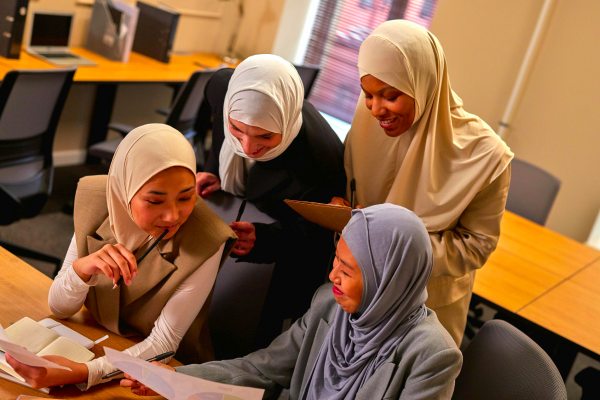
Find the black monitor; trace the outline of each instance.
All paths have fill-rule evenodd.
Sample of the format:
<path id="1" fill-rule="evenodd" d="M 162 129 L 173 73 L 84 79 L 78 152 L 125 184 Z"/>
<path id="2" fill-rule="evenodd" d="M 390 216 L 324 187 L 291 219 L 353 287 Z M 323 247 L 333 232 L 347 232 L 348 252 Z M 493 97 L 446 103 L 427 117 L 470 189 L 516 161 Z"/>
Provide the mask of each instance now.
<path id="1" fill-rule="evenodd" d="M 69 38 L 73 16 L 66 14 L 34 13 L 33 17 L 30 40 L 30 46 L 43 46 L 48 47 L 52 46 L 61 47 L 66 47 L 69 43 Z"/>

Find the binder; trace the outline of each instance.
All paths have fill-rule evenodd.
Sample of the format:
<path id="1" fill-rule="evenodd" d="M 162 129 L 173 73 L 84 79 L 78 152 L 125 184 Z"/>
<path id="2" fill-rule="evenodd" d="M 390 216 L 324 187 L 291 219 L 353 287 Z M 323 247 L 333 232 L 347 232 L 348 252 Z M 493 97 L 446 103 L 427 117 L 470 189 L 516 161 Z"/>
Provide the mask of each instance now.
<path id="1" fill-rule="evenodd" d="M 21 49 L 29 0 L 0 0 L 0 56 L 8 58 L 16 59 L 20 58 L 20 53 Z"/>
<path id="2" fill-rule="evenodd" d="M 170 59 L 170 53 L 172 48 L 180 14 L 172 10 L 162 7 L 157 7 L 138 1 L 136 5 L 140 9 L 137 28 L 132 50 L 134 51 L 167 64 Z"/>
<path id="3" fill-rule="evenodd" d="M 108 0 L 95 0 L 93 6 L 88 35 L 85 48 L 109 59 L 126 63 L 129 59 L 138 20 L 139 8 L 121 2 Z"/>

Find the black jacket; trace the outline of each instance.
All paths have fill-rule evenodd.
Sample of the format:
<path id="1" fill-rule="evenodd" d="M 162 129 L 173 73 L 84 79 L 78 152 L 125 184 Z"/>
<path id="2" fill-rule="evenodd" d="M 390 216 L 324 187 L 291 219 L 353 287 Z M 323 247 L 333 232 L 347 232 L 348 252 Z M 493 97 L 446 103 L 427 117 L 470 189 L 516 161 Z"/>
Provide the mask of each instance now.
<path id="1" fill-rule="evenodd" d="M 346 179 L 343 161 L 344 147 L 339 138 L 322 116 L 309 102 L 305 100 L 302 111 L 303 122 L 298 135 L 284 153 L 272 160 L 264 162 L 256 162 L 249 171 L 246 182 L 246 198 L 260 210 L 278 221 L 269 225 L 256 223 L 256 239 L 255 246 L 247 256 L 243 257 L 244 261 L 253 262 L 268 263 L 280 260 L 282 256 L 290 257 L 294 249 L 304 252 L 308 251 L 301 244 L 310 245 L 306 240 L 315 235 L 323 238 L 331 233 L 307 221 L 286 205 L 283 200 L 288 199 L 327 203 L 335 196 L 343 196 L 346 188 Z M 212 112 L 213 123 L 212 144 L 206 166 L 204 170 L 219 176 L 219 156 L 224 137 L 223 104 L 233 69 L 220 69 L 208 82 L 205 91 L 205 98 Z M 311 247 L 315 244 L 313 240 L 309 240 Z M 332 247 L 329 239 L 327 246 Z"/>

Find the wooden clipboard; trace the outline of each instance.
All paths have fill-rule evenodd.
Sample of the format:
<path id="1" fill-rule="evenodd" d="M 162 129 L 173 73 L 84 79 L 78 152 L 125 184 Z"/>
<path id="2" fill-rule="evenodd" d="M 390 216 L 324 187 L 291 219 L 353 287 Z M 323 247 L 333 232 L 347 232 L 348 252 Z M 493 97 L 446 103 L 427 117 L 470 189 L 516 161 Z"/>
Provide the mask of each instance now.
<path id="1" fill-rule="evenodd" d="M 343 206 L 292 200 L 285 199 L 285 203 L 309 221 L 336 232 L 342 232 L 342 231 L 349 221 L 351 217 L 352 208 Z"/>

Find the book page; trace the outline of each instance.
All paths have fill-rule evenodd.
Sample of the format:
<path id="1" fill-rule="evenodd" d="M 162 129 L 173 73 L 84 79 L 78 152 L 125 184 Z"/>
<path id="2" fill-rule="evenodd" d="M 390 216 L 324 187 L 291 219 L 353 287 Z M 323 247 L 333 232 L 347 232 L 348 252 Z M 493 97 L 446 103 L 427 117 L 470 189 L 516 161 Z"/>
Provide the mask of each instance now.
<path id="1" fill-rule="evenodd" d="M 42 350 L 36 354 L 41 357 L 43 356 L 54 355 L 61 356 L 75 362 L 81 363 L 89 361 L 94 358 L 95 354 L 78 344 L 65 337 L 60 337 L 54 341 Z"/>
<path id="2" fill-rule="evenodd" d="M 5 329 L 7 335 L 10 339 L 12 343 L 22 346 L 33 353 L 37 353 L 59 337 L 59 335 L 35 321 L 27 317 L 25 317 Z"/>
<path id="3" fill-rule="evenodd" d="M 260 389 L 213 382 L 169 370 L 110 348 L 104 347 L 108 361 L 113 365 L 169 400 L 262 400 L 265 389 Z"/>

